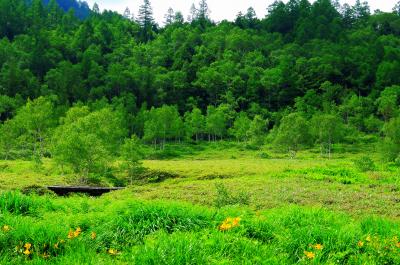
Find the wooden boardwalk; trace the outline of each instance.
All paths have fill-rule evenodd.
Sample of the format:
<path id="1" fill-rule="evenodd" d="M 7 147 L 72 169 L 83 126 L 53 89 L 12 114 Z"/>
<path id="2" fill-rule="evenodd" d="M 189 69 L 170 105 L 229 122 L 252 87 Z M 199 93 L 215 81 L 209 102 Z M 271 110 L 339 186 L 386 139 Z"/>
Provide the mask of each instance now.
<path id="1" fill-rule="evenodd" d="M 79 186 L 48 186 L 47 188 L 55 193 L 60 196 L 64 196 L 67 195 L 71 193 L 83 193 L 87 194 L 91 196 L 100 196 L 105 193 L 107 193 L 112 191 L 121 190 L 125 188 L 119 187 L 99 187 Z"/>

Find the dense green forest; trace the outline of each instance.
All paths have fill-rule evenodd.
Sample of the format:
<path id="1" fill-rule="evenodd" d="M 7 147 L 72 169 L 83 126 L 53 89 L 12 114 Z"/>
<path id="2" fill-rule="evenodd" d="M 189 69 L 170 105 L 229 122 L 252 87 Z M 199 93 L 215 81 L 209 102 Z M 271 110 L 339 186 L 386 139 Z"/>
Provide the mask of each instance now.
<path id="1" fill-rule="evenodd" d="M 138 147 L 142 142 L 163 150 L 166 142 L 234 140 L 243 143 L 250 148 L 256 148 L 267 142 L 294 156 L 296 151 L 309 146 L 321 145 L 321 152 L 330 156 L 334 143 L 380 142 L 387 160 L 396 160 L 400 152 L 400 2 L 393 9 L 393 13 L 371 12 L 368 3 L 357 1 L 354 6 L 339 5 L 337 1 L 318 0 L 311 4 L 308 0 L 277 1 L 268 7 L 268 16 L 258 19 L 253 8 L 238 14 L 235 21 L 212 22 L 205 0 L 194 7 L 187 21 L 181 13 L 169 8 L 162 26 L 155 23 L 150 2 L 145 0 L 136 19 L 131 16 L 128 9 L 123 16 L 109 11 L 100 12 L 96 4 L 91 13 L 84 21 L 76 17 L 73 9 L 65 13 L 54 0 L 45 5 L 39 0 L 29 3 L 24 0 L 0 0 L 0 153 L 3 159 L 30 158 L 40 163 L 42 157 L 51 157 L 63 164 L 70 165 L 77 173 L 88 174 L 102 170 L 111 157 L 122 157 L 132 169 L 143 154 Z"/>

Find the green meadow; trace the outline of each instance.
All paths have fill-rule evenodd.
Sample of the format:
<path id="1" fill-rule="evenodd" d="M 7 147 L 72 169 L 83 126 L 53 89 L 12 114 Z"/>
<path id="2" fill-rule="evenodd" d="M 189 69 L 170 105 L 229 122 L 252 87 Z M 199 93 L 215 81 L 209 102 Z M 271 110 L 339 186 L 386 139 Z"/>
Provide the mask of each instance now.
<path id="1" fill-rule="evenodd" d="M 316 150 L 300 152 L 295 158 L 268 150 L 248 150 L 235 143 L 222 142 L 191 146 L 187 145 L 168 159 L 145 160 L 143 164 L 150 173 L 128 185 L 125 190 L 109 193 L 97 198 L 77 194 L 66 197 L 58 197 L 39 187 L 55 184 L 67 185 L 73 183 L 73 178 L 66 173 L 63 178 L 51 160 L 45 160 L 41 168 L 29 161 L 1 161 L 0 166 L 1 191 L 0 198 L 0 264 L 358 264 L 400 264 L 400 193 L 398 179 L 400 169 L 389 163 L 381 163 L 377 155 L 373 160 L 373 169 L 366 170 L 361 163 L 364 151 L 354 152 L 354 147 L 338 146 L 341 152 L 335 153 L 331 159 L 321 157 Z M 170 145 L 164 153 L 171 153 L 178 146 Z"/>

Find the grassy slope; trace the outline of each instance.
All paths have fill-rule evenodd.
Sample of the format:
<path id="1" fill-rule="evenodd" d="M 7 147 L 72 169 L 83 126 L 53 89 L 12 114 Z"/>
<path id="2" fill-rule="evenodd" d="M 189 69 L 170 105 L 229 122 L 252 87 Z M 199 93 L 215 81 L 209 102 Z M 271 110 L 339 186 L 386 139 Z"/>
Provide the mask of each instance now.
<path id="1" fill-rule="evenodd" d="M 400 213 L 398 171 L 395 167 L 377 164 L 377 171 L 362 173 L 351 162 L 364 152 L 338 154 L 331 160 L 319 158 L 317 152 L 302 152 L 293 160 L 272 153 L 273 159 L 260 159 L 260 151 L 241 151 L 234 147 L 228 147 L 210 146 L 200 152 L 189 152 L 179 159 L 145 161 L 145 165 L 152 169 L 177 173 L 182 177 L 160 183 L 137 186 L 96 199 L 81 197 L 63 198 L 24 196 L 18 194 L 8 195 L 8 210 L 1 206 L 0 226 L 9 225 L 12 229 L 8 231 L 0 231 L 0 264 L 13 264 L 26 262 L 36 264 L 48 263 L 48 259 L 55 264 L 202 264 L 206 263 L 221 264 L 243 263 L 258 264 L 326 263 L 331 264 L 399 264 L 400 250 L 396 236 L 400 236 Z M 32 184 L 44 185 L 66 183 L 66 178 L 57 177 L 61 172 L 49 161 L 45 161 L 43 169 L 37 169 L 29 162 L 18 161 L 4 162 L 0 163 L 0 189 L 20 188 Z M 250 194 L 249 206 L 227 206 L 220 209 L 213 208 L 216 195 L 215 183 L 223 183 L 234 196 L 244 192 Z M 225 232 L 219 231 L 218 227 L 228 216 L 241 218 L 240 226 Z M 28 256 L 15 251 L 15 247 L 27 242 L 33 244 L 33 253 Z M 83 233 L 73 240 L 67 239 L 68 230 L 82 227 Z M 17 209 L 29 209 L 23 213 L 13 212 L 11 207 L 15 201 L 20 201 Z M 66 241 L 61 249 L 50 248 L 62 239 Z M 307 259 L 304 250 L 315 254 L 314 259 Z M 89 237 L 93 230 L 98 235 L 94 241 Z M 119 255 L 106 254 L 111 249 L 117 250 Z M 323 250 L 314 249 L 315 244 L 323 244 Z M 43 253 L 49 254 L 50 258 L 43 258 Z M 360 240 L 364 246 L 358 246 Z"/>

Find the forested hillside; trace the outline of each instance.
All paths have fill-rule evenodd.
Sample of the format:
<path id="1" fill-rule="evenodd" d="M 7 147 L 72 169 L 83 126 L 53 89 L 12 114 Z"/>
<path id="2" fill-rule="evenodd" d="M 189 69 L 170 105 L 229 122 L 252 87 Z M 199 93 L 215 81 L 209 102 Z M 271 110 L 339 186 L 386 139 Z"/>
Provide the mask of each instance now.
<path id="1" fill-rule="evenodd" d="M 82 19 L 87 17 L 90 14 L 91 10 L 86 1 L 74 0 L 57 0 L 55 1 L 64 11 L 68 12 L 70 9 L 74 9 L 75 14 L 77 17 Z M 43 0 L 43 4 L 47 5 L 53 1 L 50 0 Z"/>
<path id="2" fill-rule="evenodd" d="M 235 21 L 212 22 L 206 1 L 202 0 L 192 11 L 187 22 L 181 13 L 168 10 L 164 26 L 154 23 L 150 1 L 145 0 L 135 20 L 127 9 L 123 15 L 107 11 L 100 13 L 97 4 L 87 19 L 79 20 L 72 9 L 65 13 L 54 0 L 45 5 L 39 0 L 34 0 L 29 6 L 25 0 L 6 1 L 0 0 L 0 88 L 1 150 L 4 158 L 57 156 L 59 150 L 72 147 L 77 140 L 101 143 L 96 146 L 108 154 L 118 154 L 118 147 L 124 138 L 134 134 L 146 142 L 162 148 L 167 141 L 233 139 L 258 147 L 266 141 L 287 150 L 294 151 L 319 143 L 330 154 L 332 144 L 340 142 L 375 141 L 381 136 L 385 136 L 391 159 L 395 159 L 400 151 L 399 135 L 400 65 L 400 3 L 396 5 L 391 13 L 371 12 L 367 2 L 341 6 L 336 1 L 318 0 L 311 4 L 308 0 L 277 1 L 268 7 L 268 16 L 259 20 L 251 7 L 244 13 L 239 13 Z M 59 139 L 72 141 L 58 144 Z M 99 133 L 96 126 L 102 127 L 103 132 Z M 67 159 L 59 154 L 61 160 Z"/>

